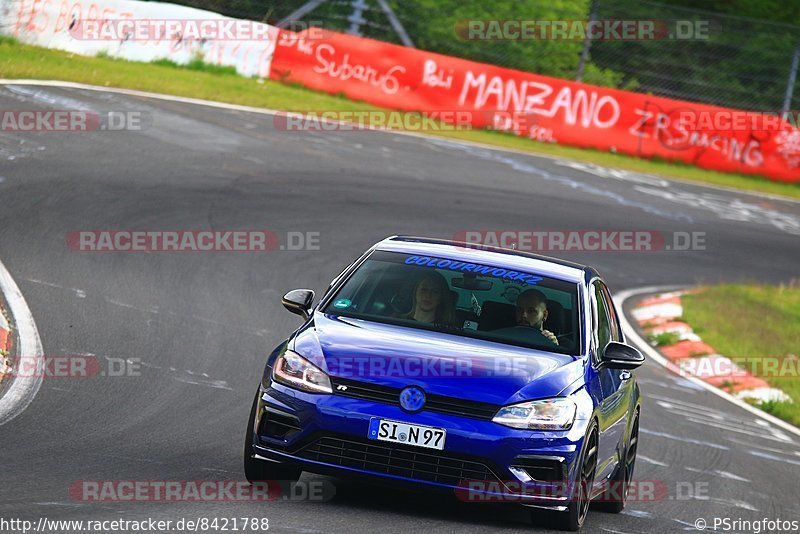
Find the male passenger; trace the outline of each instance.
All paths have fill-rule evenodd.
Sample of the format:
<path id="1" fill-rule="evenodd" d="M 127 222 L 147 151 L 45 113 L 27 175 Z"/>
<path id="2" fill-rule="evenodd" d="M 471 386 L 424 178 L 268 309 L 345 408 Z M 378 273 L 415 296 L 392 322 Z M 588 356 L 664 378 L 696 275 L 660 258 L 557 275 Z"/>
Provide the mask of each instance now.
<path id="1" fill-rule="evenodd" d="M 559 345 L 556 335 L 548 330 L 544 329 L 543 324 L 548 317 L 548 313 L 546 305 L 546 297 L 541 291 L 534 289 L 528 289 L 520 294 L 517 299 L 516 308 L 516 317 L 517 325 L 532 327 L 537 329 L 550 341 L 556 345 Z"/>

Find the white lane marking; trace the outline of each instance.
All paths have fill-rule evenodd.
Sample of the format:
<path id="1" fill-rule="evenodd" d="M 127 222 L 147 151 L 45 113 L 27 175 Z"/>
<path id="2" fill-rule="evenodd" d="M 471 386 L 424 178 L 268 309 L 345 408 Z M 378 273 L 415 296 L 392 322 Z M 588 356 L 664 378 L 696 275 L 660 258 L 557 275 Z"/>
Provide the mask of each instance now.
<path id="1" fill-rule="evenodd" d="M 707 406 L 690 402 L 684 400 L 667 397 L 663 397 L 658 395 L 648 395 L 650 397 L 669 404 L 673 404 L 682 407 L 682 408 L 711 415 L 712 414 L 724 414 L 718 410 L 710 408 Z"/>
<path id="2" fill-rule="evenodd" d="M 472 146 L 459 143 L 454 143 L 446 138 L 431 139 L 430 143 L 445 147 L 449 147 L 485 161 L 500 163 L 505 165 L 518 172 L 533 175 L 547 181 L 558 183 L 573 190 L 609 199 L 620 205 L 640 209 L 645 212 L 672 220 L 694 223 L 694 219 L 686 213 L 667 210 L 662 209 L 656 206 L 628 198 L 622 194 L 612 191 L 605 185 L 594 185 L 576 178 L 550 172 L 538 166 L 491 151 L 478 149 Z"/>
<path id="3" fill-rule="evenodd" d="M 129 89 L 107 87 L 80 83 L 54 80 L 19 79 L 8 79 L 0 78 L 0 85 L 53 87 L 109 93 L 203 106 L 207 107 L 266 115 L 286 114 L 286 110 L 277 110 L 238 105 L 187 97 L 183 97 Z M 501 153 L 513 154 L 550 160 L 560 164 L 574 162 L 563 157 L 508 148 L 468 141 L 445 138 L 422 133 L 366 127 L 369 130 L 424 140 L 445 140 L 467 147 L 474 147 Z M 682 184 L 700 188 L 738 194 L 744 194 L 741 190 L 736 188 L 695 182 L 669 176 L 663 176 L 670 183 Z M 752 191 L 745 191 L 746 195 L 790 203 L 800 203 L 800 200 L 779 195 Z M 344 121 L 329 121 L 334 122 L 344 123 Z"/>
<path id="4" fill-rule="evenodd" d="M 84 101 L 60 95 L 47 92 L 43 90 L 35 90 L 19 85 L 9 85 L 5 88 L 11 92 L 35 100 L 43 102 L 52 106 L 56 106 L 68 109 L 82 111 L 96 111 Z"/>
<path id="5" fill-rule="evenodd" d="M 755 416 L 800 437 L 800 429 L 757 408 L 752 406 L 713 386 L 695 377 L 685 377 L 685 379 L 722 398 Z M 620 313 L 619 317 L 626 337 L 630 339 L 639 349 L 651 359 L 665 368 L 669 368 L 670 364 L 661 354 L 647 343 L 635 330 L 629 322 L 625 313 Z M 621 310 L 627 300 L 636 296 L 680 289 L 675 286 L 653 286 L 621 291 L 616 293 L 613 298 Z"/>
<path id="6" fill-rule="evenodd" d="M 695 525 L 695 523 L 691 523 L 676 519 L 673 518 L 673 522 L 674 521 L 682 525 L 686 525 L 686 527 L 682 529 L 684 530 L 682 531 L 692 531 L 697 532 L 698 529 Z"/>
<path id="7" fill-rule="evenodd" d="M 31 279 L 29 278 L 25 281 L 29 282 L 55 288 L 62 289 L 74 292 L 78 298 L 86 298 L 86 293 L 84 290 L 76 288 L 71 288 L 37 279 Z"/>
<path id="8" fill-rule="evenodd" d="M 644 462 L 662 467 L 669 467 L 669 464 L 650 458 L 641 454 L 637 454 L 637 459 Z"/>
<path id="9" fill-rule="evenodd" d="M 227 382 L 223 380 L 212 380 L 192 379 L 178 375 L 176 376 L 172 376 L 171 378 L 176 381 L 192 385 L 196 385 L 210 387 L 212 388 L 233 391 L 233 388 L 229 387 Z"/>
<path id="10" fill-rule="evenodd" d="M 757 451 L 748 451 L 750 455 L 756 456 L 757 457 L 794 465 L 800 466 L 800 461 L 786 458 L 782 458 L 769 453 L 765 453 Z"/>
<path id="11" fill-rule="evenodd" d="M 19 288 L 2 262 L 0 260 L 0 290 L 3 294 L 8 305 L 10 313 L 16 325 L 19 342 L 18 356 L 35 363 L 36 372 L 31 376 L 19 376 L 15 377 L 6 393 L 0 399 L 0 425 L 7 423 L 25 410 L 31 403 L 41 387 L 43 376 L 44 356 L 40 337 L 35 321 L 26 301 Z"/>
<path id="12" fill-rule="evenodd" d="M 632 510 L 623 510 L 620 514 L 641 518 L 649 518 L 653 517 L 653 514 L 645 511 Z"/>
<path id="13" fill-rule="evenodd" d="M 86 506 L 86 504 L 69 502 L 34 502 L 33 505 L 44 506 L 49 506 L 68 507 L 70 508 L 75 507 L 79 507 Z"/>
<path id="14" fill-rule="evenodd" d="M 8 132 L 4 132 L 4 135 L 0 139 L 0 158 L 9 161 L 13 161 L 31 156 L 37 152 L 46 150 L 46 146 L 35 141 L 12 135 Z M 4 178 L 0 181 L 6 180 Z"/>
<path id="15" fill-rule="evenodd" d="M 113 305 L 147 313 L 152 313 L 156 314 L 159 312 L 156 310 L 145 310 L 135 307 L 132 305 L 108 298 L 103 298 L 106 302 Z"/>
<path id="16" fill-rule="evenodd" d="M 207 373 L 201 373 L 186 369 L 181 370 L 170 366 L 170 371 L 176 373 L 184 373 L 193 377 L 197 377 L 201 376 L 205 378 L 196 378 L 182 377 L 174 375 L 168 375 L 170 379 L 193 385 L 200 385 L 220 389 L 233 390 L 228 385 L 227 381 L 214 379 L 211 379 Z M 136 364 L 144 368 L 148 368 L 162 371 L 162 367 L 145 361 L 129 358 L 125 360 L 130 366 Z M 67 350 L 68 349 L 61 349 L 64 354 L 97 357 L 92 353 Z M 104 355 L 103 358 L 108 362 L 119 362 L 120 359 Z M 159 376 L 165 376 L 161 372 Z"/>
<path id="17" fill-rule="evenodd" d="M 658 189 L 648 187 L 636 186 L 635 189 L 640 192 L 656 196 L 675 203 L 681 206 L 687 206 L 708 211 L 714 214 L 721 220 L 725 220 L 770 225 L 789 234 L 800 235 L 800 218 L 788 213 L 782 212 L 744 201 L 738 198 L 727 198 L 716 194 Z"/>
<path id="18" fill-rule="evenodd" d="M 711 471 L 694 468 L 686 466 L 685 465 L 684 469 L 691 472 L 702 474 L 706 474 L 722 478 L 744 482 L 751 482 L 751 480 L 747 479 L 736 474 L 721 470 L 715 470 Z"/>
<path id="19" fill-rule="evenodd" d="M 640 431 L 644 434 L 646 434 L 691 444 L 723 450 L 730 450 L 729 447 L 719 444 L 698 440 L 652 430 L 642 428 Z"/>
<path id="20" fill-rule="evenodd" d="M 779 431 L 777 429 L 773 435 L 769 435 L 761 434 L 754 436 L 753 430 L 745 428 L 740 428 L 720 423 L 715 423 L 704 419 L 700 419 L 696 417 L 687 417 L 688 421 L 717 428 L 731 432 L 739 433 L 754 437 L 785 443 L 794 443 L 794 439 Z"/>
<path id="21" fill-rule="evenodd" d="M 623 181 L 659 187 L 669 187 L 669 182 L 656 176 L 641 174 L 630 171 L 619 169 L 604 167 L 591 163 L 576 161 L 557 161 L 556 164 L 598 176 L 604 178 L 610 178 Z"/>
<path id="22" fill-rule="evenodd" d="M 721 421 L 725 420 L 725 416 L 716 410 L 712 411 L 702 407 L 687 407 L 688 402 L 681 406 L 682 403 L 674 399 L 669 399 L 667 400 L 662 397 L 651 395 L 651 398 L 657 399 L 656 404 L 668 410 L 678 412 L 682 415 L 690 415 L 695 416 L 700 415 Z"/>
<path id="23" fill-rule="evenodd" d="M 167 315 L 184 318 L 189 317 L 198 321 L 223 327 L 239 330 L 255 336 L 262 337 L 269 333 L 269 329 L 248 329 L 222 322 L 218 320 L 195 315 L 187 316 L 171 311 L 164 311 Z M 154 305 L 147 309 L 138 307 L 124 302 L 109 298 L 103 297 L 104 301 L 110 304 L 139 312 L 151 314 L 157 314 L 161 313 L 159 307 Z M 57 284 L 36 279 L 26 279 L 26 281 L 33 283 L 74 292 L 78 298 L 86 298 L 87 294 L 85 290 L 67 287 Z"/>
<path id="24" fill-rule="evenodd" d="M 791 450 L 791 451 L 772 448 L 760 444 L 756 444 L 749 442 L 732 438 L 731 437 L 729 441 L 743 445 L 760 449 L 781 454 L 796 455 L 794 456 L 800 457 L 800 450 Z"/>
<path id="25" fill-rule="evenodd" d="M 742 508 L 751 511 L 760 511 L 759 509 L 746 502 L 737 500 L 718 498 L 700 495 L 692 495 L 690 498 L 697 500 L 708 502 L 712 502 L 720 505 L 737 508 Z"/>
<path id="26" fill-rule="evenodd" d="M 746 420 L 726 414 L 723 412 L 685 401 L 653 395 L 647 395 L 652 398 L 657 399 L 657 404 L 666 409 L 670 409 L 677 414 L 686 416 L 687 420 L 712 426 L 729 431 L 785 443 L 794 443 L 793 439 L 781 430 L 760 419 Z M 720 422 L 718 423 L 701 418 L 710 418 Z M 769 436 L 763 434 L 768 431 Z"/>
<path id="27" fill-rule="evenodd" d="M 721 412 L 690 403 L 680 401 L 673 399 L 665 400 L 661 397 L 651 396 L 657 399 L 657 404 L 663 408 L 670 410 L 675 414 L 684 416 L 688 421 L 710 426 L 731 432 L 738 433 L 784 443 L 793 443 L 792 438 L 780 430 L 772 427 L 769 423 L 760 420 L 748 421 L 726 415 Z M 709 418 L 716 420 L 710 422 Z"/>
<path id="28" fill-rule="evenodd" d="M 698 391 L 703 391 L 703 388 L 700 388 L 691 382 L 684 380 L 677 376 L 667 375 L 666 379 L 672 383 L 667 383 L 664 381 L 658 381 L 637 377 L 637 382 L 662 388 L 671 390 L 672 391 L 677 388 L 693 394 Z"/>
<path id="29" fill-rule="evenodd" d="M 181 370 L 173 367 L 169 367 L 170 372 L 178 374 L 167 376 L 171 379 L 188 384 L 205 386 L 219 389 L 232 390 L 228 385 L 227 381 L 214 379 L 211 379 L 207 373 L 201 373 L 186 369 Z M 158 370 L 164 369 L 157 365 L 142 361 L 135 362 L 130 358 L 126 360 L 128 364 L 136 363 L 142 367 Z M 110 362 L 115 361 L 119 359 L 104 356 L 105 359 Z M 178 373 L 185 373 L 191 377 L 181 377 Z M 159 376 L 165 376 L 161 372 Z M 204 378 L 199 378 L 200 375 Z"/>
<path id="30" fill-rule="evenodd" d="M 226 469 L 210 468 L 204 467 L 200 470 L 215 472 L 230 473 L 235 473 L 239 474 L 235 471 L 225 470 Z"/>

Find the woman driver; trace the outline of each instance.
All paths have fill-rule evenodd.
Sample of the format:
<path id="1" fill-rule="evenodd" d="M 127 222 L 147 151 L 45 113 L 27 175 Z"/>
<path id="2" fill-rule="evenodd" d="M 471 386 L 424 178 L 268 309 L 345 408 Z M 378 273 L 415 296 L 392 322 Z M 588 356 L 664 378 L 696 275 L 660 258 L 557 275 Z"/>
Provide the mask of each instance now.
<path id="1" fill-rule="evenodd" d="M 446 279 L 439 273 L 432 271 L 419 280 L 414 289 L 412 297 L 412 306 L 411 311 L 403 317 L 424 323 L 451 326 L 455 325 L 455 306 L 452 300 L 452 295 Z"/>

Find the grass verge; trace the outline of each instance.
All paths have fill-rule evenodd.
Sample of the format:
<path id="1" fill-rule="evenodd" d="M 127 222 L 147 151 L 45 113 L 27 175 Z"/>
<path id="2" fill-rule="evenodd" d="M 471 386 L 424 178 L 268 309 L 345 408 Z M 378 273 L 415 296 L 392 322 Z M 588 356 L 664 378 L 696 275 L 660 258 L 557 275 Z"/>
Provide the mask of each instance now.
<path id="1" fill-rule="evenodd" d="M 658 334 L 652 334 L 648 335 L 648 341 L 657 346 L 667 346 L 672 345 L 680 341 L 680 335 L 674 332 L 666 332 Z"/>
<path id="2" fill-rule="evenodd" d="M 727 284 L 702 288 L 697 292 L 682 296 L 683 319 L 692 326 L 693 330 L 720 353 L 731 358 L 743 357 L 748 358 L 750 372 L 765 379 L 771 386 L 781 389 L 793 399 L 793 403 L 772 402 L 761 404 L 760 408 L 800 427 L 800 363 L 797 358 L 800 351 L 800 283 L 789 285 L 774 286 L 750 284 Z"/>
<path id="3" fill-rule="evenodd" d="M 0 37 L 0 77 L 11 79 L 44 79 L 76 82 L 111 87 L 118 87 L 258 107 L 292 111 L 321 111 L 328 110 L 347 111 L 380 109 L 373 106 L 296 86 L 238 76 L 232 68 L 207 65 L 195 61 L 183 68 L 166 59 L 150 64 L 113 59 L 107 56 L 89 57 L 22 44 L 8 37 Z M 710 171 L 683 164 L 641 159 L 613 153 L 536 142 L 513 135 L 489 131 L 470 130 L 470 131 L 427 132 L 443 137 L 470 141 L 537 154 L 541 154 L 594 163 L 598 165 L 689 181 L 773 194 L 800 199 L 800 185 L 768 181 L 764 178 Z"/>

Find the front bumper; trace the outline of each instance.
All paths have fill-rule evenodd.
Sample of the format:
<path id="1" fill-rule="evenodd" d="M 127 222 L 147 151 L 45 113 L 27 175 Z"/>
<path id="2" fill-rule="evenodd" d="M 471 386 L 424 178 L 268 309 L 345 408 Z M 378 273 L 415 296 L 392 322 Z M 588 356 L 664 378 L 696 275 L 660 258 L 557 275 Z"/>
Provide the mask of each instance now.
<path id="1" fill-rule="evenodd" d="M 272 382 L 269 388 L 261 388 L 256 415 L 253 448 L 257 458 L 296 465 L 307 471 L 328 474 L 366 477 L 381 482 L 422 485 L 435 490 L 453 491 L 459 499 L 478 502 L 515 502 L 563 509 L 572 497 L 573 483 L 576 477 L 575 463 L 583 440 L 587 421 L 578 419 L 569 431 L 547 432 L 513 429 L 482 419 L 422 411 L 411 415 L 395 405 L 337 395 L 317 395 L 295 390 Z M 375 417 L 446 429 L 447 434 L 444 451 L 366 439 L 370 420 Z"/>

